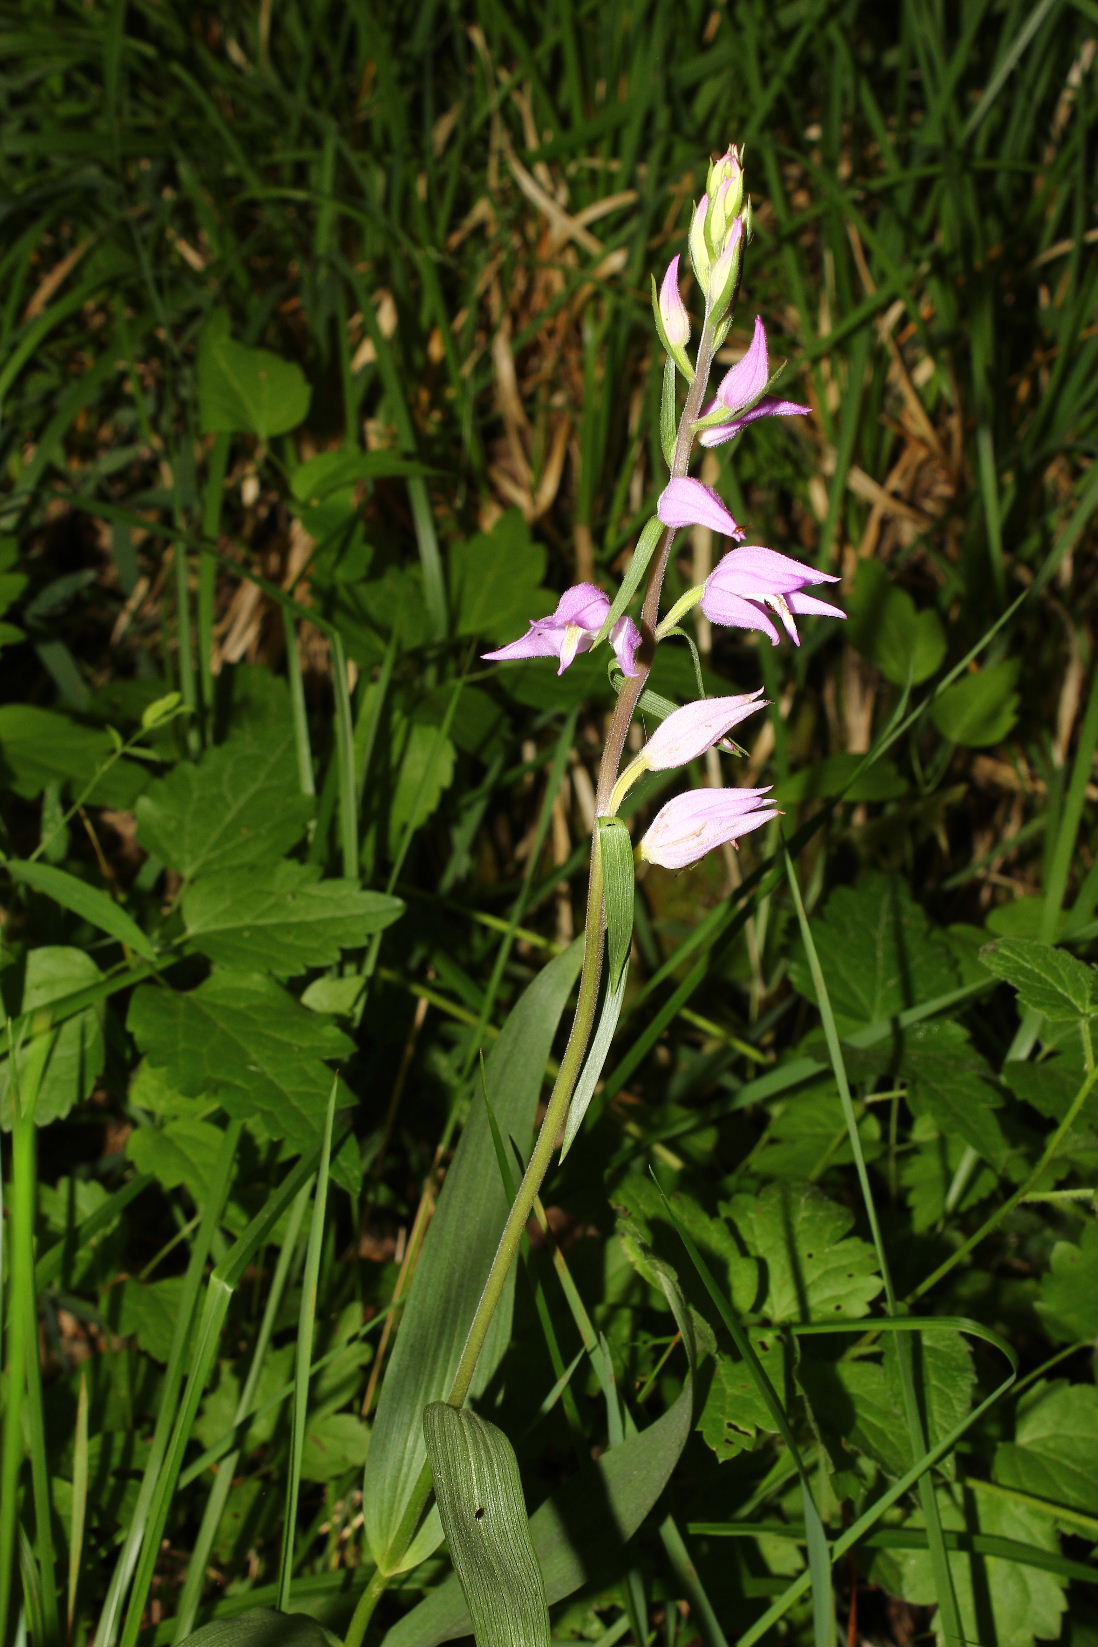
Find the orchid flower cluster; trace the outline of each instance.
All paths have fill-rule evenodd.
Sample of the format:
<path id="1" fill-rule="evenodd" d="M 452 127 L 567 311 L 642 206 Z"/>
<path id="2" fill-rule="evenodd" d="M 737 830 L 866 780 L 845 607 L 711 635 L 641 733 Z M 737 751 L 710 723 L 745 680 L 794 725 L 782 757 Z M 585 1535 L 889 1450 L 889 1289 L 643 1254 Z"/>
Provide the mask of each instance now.
<path id="1" fill-rule="evenodd" d="M 662 427 L 670 477 L 638 545 L 631 574 L 615 602 L 590 582 L 566 589 L 552 615 L 531 622 L 527 635 L 482 656 L 498 661 L 555 656 L 560 674 L 580 655 L 608 639 L 625 680 L 617 706 L 629 716 L 608 739 L 596 806 L 600 818 L 614 817 L 627 790 L 644 771 L 680 768 L 720 743 L 741 720 L 767 705 L 759 692 L 698 701 L 674 710 L 662 721 L 639 756 L 618 776 L 626 732 L 651 665 L 652 650 L 696 606 L 713 625 L 760 631 L 776 646 L 781 638 L 771 613 L 799 646 L 798 616 L 845 617 L 840 609 L 802 591 L 838 579 L 762 545 L 751 544 L 715 490 L 687 473 L 694 446 L 713 447 L 735 440 L 747 426 L 765 417 L 805 415 L 810 407 L 774 396 L 765 326 L 757 317 L 750 347 L 721 378 L 712 399 L 705 403 L 710 372 L 729 331 L 751 224 L 750 202 L 745 203 L 741 154 L 734 144 L 709 168 L 706 191 L 695 208 L 689 233 L 690 261 L 706 309 L 695 359 L 688 355 L 692 323 L 680 290 L 679 255 L 673 258 L 653 299 L 655 323 L 666 357 Z M 706 788 L 679 795 L 662 807 L 635 850 L 640 859 L 677 870 L 773 819 L 779 812 L 766 788 Z M 703 584 L 688 590 L 662 618 L 658 615 L 662 586 L 677 530 L 701 525 L 734 543 Z M 624 611 L 642 556 L 653 563 L 639 624 Z M 677 428 L 674 413 L 679 376 L 688 386 Z"/>

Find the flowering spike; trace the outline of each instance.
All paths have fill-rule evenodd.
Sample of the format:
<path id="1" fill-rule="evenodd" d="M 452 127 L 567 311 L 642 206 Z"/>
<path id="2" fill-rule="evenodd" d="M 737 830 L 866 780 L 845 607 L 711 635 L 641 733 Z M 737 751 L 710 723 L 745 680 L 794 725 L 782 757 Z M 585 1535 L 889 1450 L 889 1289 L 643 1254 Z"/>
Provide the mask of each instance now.
<path id="1" fill-rule="evenodd" d="M 714 624 L 760 630 L 768 635 L 774 645 L 778 644 L 779 635 L 763 608 L 767 607 L 776 612 L 796 645 L 800 643 L 793 614 L 797 612 L 846 618 L 841 609 L 800 593 L 803 586 L 839 580 L 835 575 L 823 573 L 762 546 L 743 546 L 726 554 L 707 579 L 701 605 L 704 615 Z"/>
<path id="2" fill-rule="evenodd" d="M 599 589 L 590 583 L 581 583 L 566 590 L 550 617 L 532 621 L 526 635 L 504 647 L 480 656 L 487 661 L 503 661 L 554 656 L 559 659 L 558 675 L 563 673 L 579 654 L 590 650 L 610 610 L 610 599 Z M 614 628 L 610 640 L 626 675 L 636 674 L 634 656 L 641 637 L 631 619 L 623 618 Z"/>
<path id="3" fill-rule="evenodd" d="M 657 516 L 665 525 L 676 529 L 696 524 L 741 541 L 745 535 L 714 490 L 695 478 L 683 477 L 672 480 L 661 495 L 657 507 Z"/>
<path id="4" fill-rule="evenodd" d="M 779 809 L 766 799 L 770 790 L 769 786 L 761 789 L 739 789 L 717 788 L 691 791 L 673 798 L 660 810 L 637 848 L 637 854 L 642 860 L 673 869 L 680 869 L 696 861 L 713 848 L 730 842 L 779 816 Z"/>

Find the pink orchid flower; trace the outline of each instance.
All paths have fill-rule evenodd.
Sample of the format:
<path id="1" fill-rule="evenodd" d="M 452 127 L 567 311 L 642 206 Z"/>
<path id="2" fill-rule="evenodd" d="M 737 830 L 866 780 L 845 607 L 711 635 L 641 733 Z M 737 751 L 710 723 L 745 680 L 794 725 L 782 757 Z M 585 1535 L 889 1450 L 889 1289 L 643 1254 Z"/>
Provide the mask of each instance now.
<path id="1" fill-rule="evenodd" d="M 791 638 L 800 645 L 794 614 L 810 614 L 846 618 L 843 610 L 800 592 L 804 586 L 839 579 L 762 546 L 742 546 L 725 554 L 705 583 L 701 604 L 702 613 L 714 624 L 762 631 L 776 646 L 780 635 L 763 608 L 768 607 L 777 613 Z"/>
<path id="2" fill-rule="evenodd" d="M 748 424 L 766 416 L 804 415 L 811 411 L 811 407 L 765 395 L 770 375 L 766 334 L 761 317 L 756 317 L 753 340 L 743 357 L 730 368 L 718 386 L 715 400 L 704 410 L 707 416 L 722 407 L 729 415 L 730 421 L 702 430 L 698 437 L 702 446 L 713 447 L 731 440 Z"/>
<path id="3" fill-rule="evenodd" d="M 715 491 L 697 479 L 686 477 L 671 480 L 660 496 L 657 507 L 657 516 L 663 524 L 676 529 L 696 524 L 707 527 L 713 531 L 740 541 L 747 535 L 738 525 Z"/>
<path id="4" fill-rule="evenodd" d="M 558 675 L 562 674 L 578 655 L 591 649 L 610 609 L 611 601 L 600 589 L 589 583 L 579 583 L 565 591 L 553 613 L 545 618 L 531 621 L 527 634 L 506 646 L 481 655 L 485 661 L 506 661 L 542 657 L 557 657 L 559 661 Z M 641 640 L 640 632 L 631 618 L 623 617 L 613 626 L 609 639 L 623 671 L 628 676 L 636 675 L 635 655 Z"/>
<path id="5" fill-rule="evenodd" d="M 673 798 L 657 814 L 636 850 L 642 860 L 672 869 L 681 869 L 698 860 L 707 852 L 726 843 L 735 844 L 739 837 L 779 816 L 779 809 L 766 799 L 770 786 L 760 789 L 712 788 L 691 791 Z"/>

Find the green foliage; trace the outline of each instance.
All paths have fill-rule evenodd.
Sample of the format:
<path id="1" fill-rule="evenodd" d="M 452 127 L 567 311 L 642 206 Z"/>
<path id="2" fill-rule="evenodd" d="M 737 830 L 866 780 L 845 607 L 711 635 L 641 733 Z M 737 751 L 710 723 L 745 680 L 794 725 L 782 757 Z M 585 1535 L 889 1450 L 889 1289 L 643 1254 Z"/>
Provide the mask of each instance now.
<path id="1" fill-rule="evenodd" d="M 230 338 L 230 317 L 224 310 L 213 311 L 202 330 L 197 353 L 197 382 L 200 423 L 204 433 L 224 434 L 251 433 L 266 441 L 301 424 L 309 409 L 310 391 L 301 367 L 267 350 L 245 346 Z"/>
<path id="2" fill-rule="evenodd" d="M 0 1639 L 306 1646 L 337 1641 L 416 1483 L 424 1406 L 443 1396 L 541 1096 L 576 958 L 541 963 L 579 929 L 591 766 L 604 739 L 605 655 L 489 671 L 476 654 L 515 637 L 581 577 L 634 604 L 658 543 L 660 385 L 645 305 L 716 134 L 745 142 L 760 234 L 721 369 L 743 353 L 757 309 L 808 418 L 756 425 L 710 458 L 753 537 L 837 573 L 847 625 L 804 622 L 799 650 L 719 630 L 701 660 L 707 692 L 765 689 L 773 704 L 744 782 L 774 784 L 836 1021 L 841 1082 L 769 835 L 675 878 L 647 873 L 612 910 L 612 980 L 581 1089 L 591 1105 L 544 1190 L 551 1239 L 536 1236 L 485 1359 L 477 1409 L 515 1448 L 556 1639 L 835 1640 L 829 1613 L 924 1602 L 941 1634 L 944 1572 L 970 1642 L 1093 1641 L 1093 1342 L 1097 1327 L 1092 635 L 1087 628 L 1096 431 L 1086 26 L 1078 6 L 869 9 L 855 5 L 612 8 L 478 9 L 476 44 L 442 12 L 285 3 L 211 21 L 169 6 L 44 3 L 5 29 L 0 592 L 4 1223 Z M 440 1552 L 381 1599 L 367 1641 L 421 1647 L 471 1629 L 461 1586 Z M 662 647 L 642 725 L 697 690 L 682 642 Z M 336 1080 L 335 1192 L 307 1241 L 320 1134 Z M 705 575 L 704 546 L 677 541 L 669 594 Z M 710 1271 L 719 1303 L 684 1256 L 684 1233 Z M 710 1357 L 695 1400 L 695 1338 Z"/>
<path id="3" fill-rule="evenodd" d="M 442 1522 L 455 1568 L 465 1596 L 477 1642 L 485 1647 L 550 1647 L 550 1624 L 541 1572 L 531 1542 L 518 1466 L 512 1447 L 503 1432 L 471 1412 L 438 1402 L 427 1405 L 424 1414 L 426 1445 Z"/>

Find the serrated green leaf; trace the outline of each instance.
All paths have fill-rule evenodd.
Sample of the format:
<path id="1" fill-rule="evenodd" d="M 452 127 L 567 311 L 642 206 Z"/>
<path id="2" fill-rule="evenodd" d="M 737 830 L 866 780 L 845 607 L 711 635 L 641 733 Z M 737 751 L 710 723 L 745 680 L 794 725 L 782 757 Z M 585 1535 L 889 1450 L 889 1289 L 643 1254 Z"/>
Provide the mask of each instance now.
<path id="1" fill-rule="evenodd" d="M 1020 665 L 1016 659 L 1008 659 L 988 666 L 965 677 L 946 689 L 934 702 L 931 709 L 931 721 L 942 736 L 965 747 L 984 747 L 1000 742 L 1009 734 L 1017 719 L 1019 699 L 1015 687 Z"/>
<path id="2" fill-rule="evenodd" d="M 313 1618 L 303 1613 L 284 1614 L 269 1607 L 252 1608 L 234 1618 L 215 1620 L 187 1636 L 179 1647 L 340 1647 L 339 1640 Z"/>
<path id="3" fill-rule="evenodd" d="M 166 1363 L 170 1355 L 177 1321 L 186 1286 L 186 1277 L 177 1276 L 150 1283 L 127 1279 L 121 1283 L 120 1331 L 126 1336 L 135 1336 L 142 1350 L 156 1360 Z"/>
<path id="4" fill-rule="evenodd" d="M 438 1402 L 429 1404 L 424 1412 L 424 1431 L 437 1501 L 451 1557 L 471 1615 L 477 1647 L 550 1647 L 550 1625 L 542 1576 L 532 1545 L 517 1461 L 504 1432 L 470 1411 Z"/>
<path id="5" fill-rule="evenodd" d="M 761 1144 L 752 1154 L 752 1168 L 762 1177 L 793 1179 L 815 1179 L 825 1168 L 849 1163 L 852 1158 L 851 1146 L 834 1082 L 826 1078 L 802 1088 L 778 1107 Z M 877 1159 L 881 1151 L 880 1125 L 875 1115 L 868 1111 L 859 1116 L 858 1127 L 864 1158 L 867 1162 Z"/>
<path id="6" fill-rule="evenodd" d="M 225 744 L 209 751 L 197 764 L 181 763 L 169 776 L 152 785 L 137 804 L 138 835 L 147 848 L 186 877 L 276 860 L 299 840 L 312 813 L 314 801 L 300 793 L 291 726 L 285 725 L 238 730 Z"/>
<path id="7" fill-rule="evenodd" d="M 369 1426 L 355 1414 L 345 1412 L 329 1414 L 309 1421 L 302 1456 L 301 1473 L 304 1480 L 323 1482 L 331 1481 L 353 1469 L 361 1469 L 365 1463 L 369 1447 Z"/>
<path id="8" fill-rule="evenodd" d="M 1018 1402 L 1014 1440 L 996 1446 L 992 1472 L 994 1480 L 1004 1486 L 1093 1516 L 1095 1510 L 1094 1461 L 1098 1454 L 1098 1413 L 1092 1385 L 1073 1384 L 1063 1380 L 1041 1380 L 1023 1393 Z M 1069 1520 L 1063 1530 L 1076 1530 Z"/>
<path id="9" fill-rule="evenodd" d="M 35 799 L 49 783 L 58 782 L 67 788 L 81 791 L 95 779 L 87 798 L 90 804 L 130 808 L 148 781 L 148 774 L 138 763 L 126 759 L 116 760 L 104 770 L 116 750 L 109 732 L 84 725 L 59 712 L 28 704 L 0 705 L 0 750 L 7 786 L 23 799 Z"/>
<path id="10" fill-rule="evenodd" d="M 77 1104 L 89 1096 L 103 1068 L 105 1053 L 102 1025 L 103 1006 L 88 1006 L 49 1031 L 52 1040 L 38 1089 L 34 1118 L 38 1127 L 63 1117 Z M 100 983 L 101 974 L 93 959 L 81 950 L 64 946 L 44 946 L 31 950 L 26 957 L 21 1011 L 26 1014 L 59 998 Z M 0 1059 L 0 1128 L 11 1129 L 13 1106 L 11 1059 L 6 1056 Z M 38 1053 L 26 1042 L 15 1051 L 15 1075 L 24 1091 L 30 1058 Z"/>
<path id="11" fill-rule="evenodd" d="M 1049 1270 L 1041 1280 L 1036 1307 L 1050 1337 L 1058 1343 L 1093 1342 L 1098 1336 L 1098 1227 L 1092 1222 L 1085 1227 L 1078 1245 L 1067 1241 L 1056 1242 L 1052 1250 Z"/>
<path id="12" fill-rule="evenodd" d="M 1050 945 L 1022 938 L 1004 938 L 980 950 L 980 960 L 993 973 L 1013 985 L 1024 1005 L 1042 1013 L 1051 1021 L 1092 1020 L 1098 1007 L 1098 970 L 1080 961 L 1063 950 Z"/>
<path id="13" fill-rule="evenodd" d="M 376 1562 L 392 1572 L 425 1558 L 443 1536 L 436 1517 L 410 1551 L 394 1548 L 393 1541 L 426 1455 L 421 1420 L 426 1405 L 449 1392 L 472 1317 L 493 1257 L 509 1203 L 498 1174 L 484 1165 L 493 1160 L 491 1131 L 484 1103 L 477 1097 L 439 1196 L 381 1389 L 365 1474 L 364 1507 L 367 1540 Z M 581 962 L 579 941 L 544 968 L 513 1008 L 485 1065 L 486 1096 L 503 1139 L 513 1137 L 525 1157 L 555 1031 Z M 477 1393 L 491 1377 L 509 1339 L 514 1282 L 512 1270 L 479 1361 L 472 1393 Z"/>
<path id="14" fill-rule="evenodd" d="M 932 1447 L 964 1420 L 974 1404 L 975 1376 L 971 1348 L 961 1333 L 920 1331 L 909 1334 L 913 1374 L 917 1389 L 927 1445 Z M 884 1387 L 889 1410 L 896 1416 L 904 1411 L 904 1396 L 897 1335 L 891 1333 L 886 1339 L 884 1350 Z M 893 1423 L 903 1471 L 917 1462 L 906 1426 Z M 949 1454 L 937 1467 L 949 1480 L 956 1476 L 956 1459 Z"/>
<path id="15" fill-rule="evenodd" d="M 148 937 L 130 916 L 104 892 L 91 886 L 68 872 L 43 863 L 9 859 L 2 865 L 16 881 L 39 892 L 148 959 L 154 959 L 156 951 Z"/>
<path id="16" fill-rule="evenodd" d="M 865 1315 L 882 1286 L 871 1244 L 848 1234 L 854 1216 L 809 1185 L 777 1184 L 769 1185 L 757 1196 L 738 1193 L 720 1207 L 736 1236 L 764 1265 L 766 1291 L 757 1311 L 773 1322 L 854 1319 Z"/>
<path id="17" fill-rule="evenodd" d="M 215 974 L 195 989 L 185 993 L 145 984 L 134 993 L 129 1012 L 129 1028 L 151 1064 L 165 1069 L 180 1092 L 198 1098 L 216 1094 L 223 1108 L 244 1121 L 258 1137 L 284 1141 L 303 1151 L 313 1146 L 321 1132 L 332 1075 L 323 1060 L 347 1056 L 354 1044 L 335 1026 L 305 1008 L 270 978 L 225 972 Z M 340 1101 L 345 1105 L 354 1101 L 344 1087 Z"/>
<path id="18" fill-rule="evenodd" d="M 196 1204 L 204 1203 L 224 1147 L 224 1130 L 212 1123 L 193 1117 L 178 1117 L 164 1127 L 149 1125 L 135 1127 L 126 1140 L 126 1155 L 140 1171 L 149 1173 L 166 1189 L 185 1187 Z"/>
<path id="19" fill-rule="evenodd" d="M 544 547 L 532 538 L 528 524 L 516 508 L 501 515 L 490 530 L 453 546 L 448 557 L 448 575 L 455 617 L 455 634 L 508 642 L 523 632 L 531 620 L 545 615 L 555 606 L 555 596 L 542 585 L 548 560 Z"/>
<path id="20" fill-rule="evenodd" d="M 199 340 L 197 360 L 197 380 L 200 426 L 204 433 L 251 433 L 264 440 L 295 428 L 307 415 L 311 394 L 301 368 L 269 351 L 235 342 L 229 335 L 231 319 L 223 309 L 215 311 L 209 316 Z"/>
<path id="21" fill-rule="evenodd" d="M 904 1032 L 897 1073 L 907 1082 L 907 1100 L 915 1115 L 928 1114 L 944 1135 L 957 1134 L 974 1148 L 982 1159 L 1001 1166 L 1009 1149 L 994 1111 L 1002 1100 L 991 1079 L 991 1071 L 960 1025 L 947 1021 L 932 1021 L 912 1025 Z"/>
<path id="22" fill-rule="evenodd" d="M 863 874 L 853 888 L 839 888 L 830 895 L 822 916 L 813 916 L 812 933 L 840 1032 L 889 1018 L 927 999 L 948 993 L 960 984 L 958 968 L 947 943 L 933 928 L 901 879 L 872 872 Z M 797 957 L 789 972 L 795 987 L 809 1000 L 816 1000 L 807 962 Z"/>
<path id="23" fill-rule="evenodd" d="M 188 938 L 214 961 L 246 971 L 267 970 L 277 977 L 291 977 L 311 966 L 327 966 L 338 960 L 342 948 L 362 944 L 365 938 L 391 924 L 405 909 L 401 899 L 361 889 L 353 882 L 340 879 L 320 879 L 320 867 L 282 859 L 274 864 L 203 874 L 187 888 L 182 903 Z"/>
<path id="24" fill-rule="evenodd" d="M 946 655 L 946 636 L 937 613 L 932 609 L 918 610 L 910 594 L 893 583 L 886 568 L 879 562 L 862 560 L 846 601 L 848 616 L 847 632 L 852 643 L 880 669 L 887 679 L 900 686 L 918 684 L 935 673 Z"/>
<path id="25" fill-rule="evenodd" d="M 718 1459 L 724 1461 L 755 1448 L 760 1441 L 778 1433 L 771 1409 L 756 1380 L 747 1361 L 732 1353 L 723 1353 L 718 1357 L 715 1371 L 697 1427 Z M 787 1413 L 793 1412 L 794 1396 L 790 1386 L 790 1369 L 781 1335 L 776 1331 L 764 1328 L 753 1328 L 749 1335 L 753 1347 Z"/>

